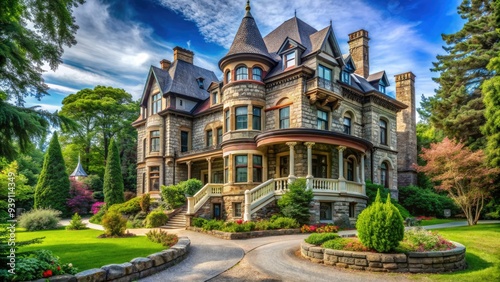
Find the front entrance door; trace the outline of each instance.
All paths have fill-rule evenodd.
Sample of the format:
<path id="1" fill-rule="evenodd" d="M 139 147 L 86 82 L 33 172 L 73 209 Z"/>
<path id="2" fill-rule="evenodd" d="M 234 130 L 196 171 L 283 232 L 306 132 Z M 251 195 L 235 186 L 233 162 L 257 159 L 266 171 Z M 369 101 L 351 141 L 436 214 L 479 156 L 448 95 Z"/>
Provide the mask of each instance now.
<path id="1" fill-rule="evenodd" d="M 221 219 L 221 204 L 219 203 L 214 203 L 213 206 L 213 218 L 219 220 Z"/>

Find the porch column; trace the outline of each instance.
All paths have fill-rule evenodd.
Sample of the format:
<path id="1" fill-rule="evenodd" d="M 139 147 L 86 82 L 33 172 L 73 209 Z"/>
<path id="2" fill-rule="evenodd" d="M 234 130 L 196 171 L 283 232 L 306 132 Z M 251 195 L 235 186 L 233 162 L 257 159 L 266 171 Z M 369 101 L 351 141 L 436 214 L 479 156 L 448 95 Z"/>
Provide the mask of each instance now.
<path id="1" fill-rule="evenodd" d="M 346 185 L 344 175 L 344 164 L 343 151 L 347 148 L 344 146 L 340 146 L 338 147 L 339 157 L 339 190 L 342 191 L 346 191 Z"/>
<path id="2" fill-rule="evenodd" d="M 187 161 L 186 163 L 188 168 L 188 175 L 187 173 L 188 177 L 186 178 L 191 179 L 191 166 L 192 162 L 191 161 Z"/>
<path id="3" fill-rule="evenodd" d="M 244 206 L 244 213 L 243 220 L 246 221 L 250 221 L 251 219 L 251 194 L 250 190 L 246 190 L 245 192 L 244 201 L 245 199 Z"/>
<path id="4" fill-rule="evenodd" d="M 289 161 L 289 171 L 288 182 L 291 183 L 296 179 L 296 177 L 294 173 L 295 162 L 294 153 L 294 146 L 298 143 L 296 142 L 287 142 L 286 145 L 288 145 L 290 149 L 289 154 L 290 154 Z"/>
<path id="5" fill-rule="evenodd" d="M 313 142 L 305 142 L 304 144 L 307 148 L 307 163 L 308 173 L 306 177 L 306 183 L 307 189 L 312 189 L 313 187 L 313 178 L 314 178 L 312 174 L 312 146 L 316 144 Z"/>
<path id="6" fill-rule="evenodd" d="M 212 183 L 212 179 L 210 178 L 212 178 L 211 167 L 212 158 L 211 157 L 207 157 L 206 159 L 208 163 L 208 183 Z"/>
<path id="7" fill-rule="evenodd" d="M 362 154 L 361 157 L 361 177 L 362 191 L 363 195 L 366 195 L 366 191 L 365 176 L 365 164 L 364 162 L 365 154 Z"/>

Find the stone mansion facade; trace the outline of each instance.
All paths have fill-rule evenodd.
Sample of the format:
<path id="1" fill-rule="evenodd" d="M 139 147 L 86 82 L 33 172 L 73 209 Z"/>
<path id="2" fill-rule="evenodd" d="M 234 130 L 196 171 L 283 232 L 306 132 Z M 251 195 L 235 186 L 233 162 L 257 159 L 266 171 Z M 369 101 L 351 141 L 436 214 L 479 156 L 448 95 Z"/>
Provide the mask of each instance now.
<path id="1" fill-rule="evenodd" d="M 141 115 L 133 124 L 138 133 L 137 156 L 138 194 L 148 193 L 158 198 L 160 186 L 174 184 L 190 178 L 198 178 L 205 185 L 196 195 L 188 198 L 187 215 L 232 220 L 239 218 L 249 220 L 268 216 L 276 210 L 276 201 L 286 190 L 288 184 L 298 178 L 305 178 L 307 187 L 314 191 L 314 201 L 311 207 L 313 222 L 330 222 L 340 215 L 345 215 L 354 220 L 366 206 L 365 179 L 389 188 L 393 197 L 397 198 L 397 186 L 416 184 L 416 173 L 411 166 L 416 160 L 415 107 L 414 75 L 410 72 L 396 75 L 396 100 L 385 93 L 389 83 L 385 70 L 370 74 L 368 32 L 359 30 L 349 34 L 349 53 L 342 54 L 331 25 L 317 30 L 296 17 L 287 20 L 266 36 L 262 37 L 248 5 L 229 52 L 218 62 L 224 78 L 220 82 L 213 71 L 204 69 L 193 64 L 194 52 L 178 47 L 174 48 L 174 61 L 162 60 L 159 68 L 151 66 L 141 101 Z"/>

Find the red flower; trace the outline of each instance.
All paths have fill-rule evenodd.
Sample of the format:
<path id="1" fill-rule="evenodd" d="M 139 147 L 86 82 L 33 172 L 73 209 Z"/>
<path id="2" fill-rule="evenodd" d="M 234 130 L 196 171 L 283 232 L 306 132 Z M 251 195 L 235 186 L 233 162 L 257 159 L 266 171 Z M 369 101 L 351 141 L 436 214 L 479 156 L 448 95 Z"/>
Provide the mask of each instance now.
<path id="1" fill-rule="evenodd" d="M 242 219 L 238 219 L 237 221 L 236 219 L 236 223 L 240 225 L 241 223 L 242 225 L 243 221 Z"/>
<path id="2" fill-rule="evenodd" d="M 43 272 L 43 276 L 44 278 L 51 277 L 53 275 L 52 270 L 48 269 L 50 270 L 45 270 L 47 271 Z"/>
<path id="3" fill-rule="evenodd" d="M 59 266 L 57 266 L 57 270 L 60 271 L 61 269 L 61 267 Z"/>

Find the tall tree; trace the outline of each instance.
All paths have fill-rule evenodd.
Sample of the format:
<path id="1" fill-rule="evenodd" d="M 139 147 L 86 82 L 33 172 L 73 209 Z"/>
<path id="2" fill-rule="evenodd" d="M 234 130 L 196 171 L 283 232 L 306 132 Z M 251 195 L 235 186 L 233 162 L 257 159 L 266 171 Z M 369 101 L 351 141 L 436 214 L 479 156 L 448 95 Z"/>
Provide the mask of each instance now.
<path id="1" fill-rule="evenodd" d="M 67 215 L 67 210 L 66 203 L 69 196 L 70 184 L 69 177 L 67 173 L 59 142 L 57 133 L 54 132 L 44 159 L 42 170 L 35 190 L 34 204 L 35 208 L 52 208 L 60 211 L 65 215 Z"/>
<path id="2" fill-rule="evenodd" d="M 441 130 L 450 138 L 461 141 L 474 148 L 480 148 L 484 146 L 484 139 L 479 126 L 484 124 L 484 106 L 481 85 L 485 80 L 491 78 L 495 73 L 486 68 L 491 58 L 496 57 L 500 49 L 500 35 L 495 31 L 496 25 L 494 13 L 494 0 L 464 0 L 458 8 L 458 12 L 463 19 L 467 20 L 462 29 L 454 34 L 441 35 L 447 46 L 443 47 L 447 54 L 437 56 L 438 61 L 433 63 L 434 67 L 432 71 L 439 72 L 439 77 L 433 79 L 440 84 L 435 96 L 430 101 L 431 123 Z"/>
<path id="3" fill-rule="evenodd" d="M 119 154 L 118 149 L 114 140 L 115 139 L 111 139 L 109 149 L 104 178 L 103 190 L 104 194 L 104 201 L 109 208 L 111 205 L 124 202 L 124 187 Z"/>
<path id="4" fill-rule="evenodd" d="M 101 86 L 97 86 L 93 89 L 84 89 L 68 96 L 64 99 L 61 114 L 76 121 L 79 125 L 76 130 L 68 131 L 64 136 L 67 142 L 79 147 L 82 153 L 82 163 L 87 173 L 94 174 L 98 174 L 102 177 L 103 168 L 107 155 L 110 139 L 118 135 L 128 139 L 121 142 L 126 146 L 120 150 L 130 151 L 130 146 L 135 147 L 136 136 L 126 133 L 132 130 L 131 121 L 135 120 L 139 112 L 139 104 L 132 101 L 132 96 L 123 89 Z"/>
<path id="5" fill-rule="evenodd" d="M 427 162 L 424 166 L 417 166 L 417 171 L 426 173 L 437 184 L 436 188 L 446 191 L 451 199 L 461 208 L 465 215 L 469 225 L 476 225 L 486 200 L 490 195 L 491 190 L 494 186 L 494 178 L 500 171 L 500 169 L 488 167 L 485 156 L 482 150 L 472 151 L 463 144 L 454 142 L 447 138 L 442 141 L 443 142 L 432 144 L 429 149 L 423 148 L 421 158 Z"/>
<path id="6" fill-rule="evenodd" d="M 78 28 L 72 15 L 72 9 L 85 2 L 82 0 L 4 0 L 1 5 L 0 12 L 0 93 L 6 94 L 9 99 L 13 99 L 21 106 L 24 102 L 24 97 L 29 95 L 40 98 L 46 94 L 48 88 L 42 77 L 42 67 L 46 62 L 54 71 L 61 61 L 64 46 L 71 46 L 76 44 L 75 35 Z"/>

